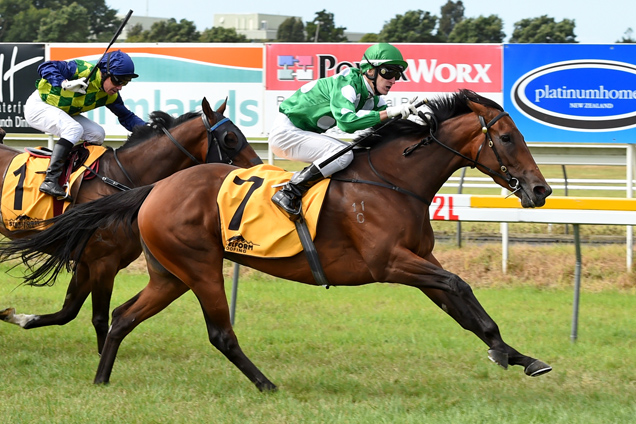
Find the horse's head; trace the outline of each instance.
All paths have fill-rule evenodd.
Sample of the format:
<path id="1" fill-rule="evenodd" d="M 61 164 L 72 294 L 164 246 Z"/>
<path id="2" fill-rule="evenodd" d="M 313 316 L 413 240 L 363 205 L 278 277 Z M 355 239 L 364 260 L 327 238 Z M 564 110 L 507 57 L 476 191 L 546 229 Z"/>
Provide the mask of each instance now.
<path id="1" fill-rule="evenodd" d="M 477 116 L 474 123 L 474 135 L 469 156 L 474 160 L 473 165 L 491 177 L 501 186 L 512 191 L 521 201 L 522 207 L 542 207 L 545 203 L 545 199 L 551 194 L 552 190 L 539 169 L 527 146 L 524 138 L 512 119 L 506 112 L 487 104 L 477 102 L 478 98 L 467 97 L 466 101 L 467 105 Z"/>
<path id="2" fill-rule="evenodd" d="M 202 105 L 203 114 L 202 118 L 208 134 L 208 149 L 206 157 L 206 163 L 217 162 L 221 162 L 230 163 L 240 167 L 249 167 L 263 163 L 261 159 L 251 147 L 243 133 L 230 119 L 223 116 L 226 106 L 227 98 L 217 110 L 213 111 L 206 98 L 203 98 Z"/>

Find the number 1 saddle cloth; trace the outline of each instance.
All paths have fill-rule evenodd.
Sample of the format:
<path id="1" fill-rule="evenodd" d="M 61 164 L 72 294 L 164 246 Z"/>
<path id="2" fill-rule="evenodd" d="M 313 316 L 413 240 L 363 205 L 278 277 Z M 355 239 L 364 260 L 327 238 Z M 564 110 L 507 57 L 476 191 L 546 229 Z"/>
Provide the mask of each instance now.
<path id="1" fill-rule="evenodd" d="M 70 206 L 72 202 L 64 202 L 39 191 L 39 187 L 44 180 L 46 171 L 50 161 L 50 157 L 40 156 L 27 151 L 16 156 L 9 165 L 5 175 L 2 190 L 1 207 L 2 221 L 7 230 L 11 231 L 35 229 L 42 220 L 49 219 L 61 214 Z M 104 146 L 92 145 L 86 145 L 82 147 L 88 150 L 88 155 L 82 163 L 87 166 L 94 164 L 106 150 Z M 76 164 L 68 180 L 70 187 L 74 188 L 81 183 L 81 178 L 86 171 L 80 164 Z"/>
<path id="2" fill-rule="evenodd" d="M 265 164 L 249 168 L 232 171 L 225 179 L 218 194 L 217 201 L 220 217 L 222 234 L 225 251 L 259 257 L 290 257 L 304 250 L 293 223 L 270 199 L 280 187 L 275 188 L 271 186 L 288 182 L 293 174 L 275 166 Z M 325 179 L 312 187 L 302 198 L 303 214 L 312 238 L 314 239 L 320 212 L 330 180 Z"/>

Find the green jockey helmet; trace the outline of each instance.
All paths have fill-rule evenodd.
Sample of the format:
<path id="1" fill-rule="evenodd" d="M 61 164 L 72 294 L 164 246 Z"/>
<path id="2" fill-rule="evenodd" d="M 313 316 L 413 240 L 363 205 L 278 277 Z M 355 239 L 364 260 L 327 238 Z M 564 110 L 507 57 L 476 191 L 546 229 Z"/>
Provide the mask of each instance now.
<path id="1" fill-rule="evenodd" d="M 392 65 L 400 67 L 403 72 L 408 66 L 401 53 L 395 46 L 387 43 L 379 43 L 371 46 L 366 50 L 361 61 L 360 69 L 364 72 L 382 65 Z"/>

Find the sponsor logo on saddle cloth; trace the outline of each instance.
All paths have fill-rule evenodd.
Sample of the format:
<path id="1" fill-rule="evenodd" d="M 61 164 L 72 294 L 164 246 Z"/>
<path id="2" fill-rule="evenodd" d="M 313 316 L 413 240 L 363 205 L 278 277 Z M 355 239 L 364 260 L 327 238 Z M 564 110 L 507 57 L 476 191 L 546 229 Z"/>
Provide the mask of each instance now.
<path id="1" fill-rule="evenodd" d="M 71 203 L 61 201 L 39 191 L 39 187 L 44 180 L 46 171 L 50 161 L 50 157 L 42 157 L 26 152 L 16 156 L 10 164 L 7 170 L 2 188 L 1 211 L 4 226 L 10 231 L 34 229 L 42 221 L 64 213 Z M 86 145 L 85 148 L 90 152 L 83 165 L 90 166 L 107 150 L 104 146 Z M 72 187 L 77 183 L 79 178 L 86 171 L 84 167 L 79 167 L 71 174 L 68 184 Z"/>
<path id="2" fill-rule="evenodd" d="M 217 198 L 224 248 L 228 252 L 260 257 L 288 257 L 296 255 L 303 250 L 302 246 L 293 222 L 271 202 L 271 198 L 279 188 L 271 188 L 275 185 L 288 182 L 293 174 L 275 166 L 265 164 L 246 169 L 239 169 L 228 174 L 221 187 Z M 312 240 L 315 236 L 319 215 L 330 180 L 324 179 L 311 188 L 302 198 L 303 212 Z"/>

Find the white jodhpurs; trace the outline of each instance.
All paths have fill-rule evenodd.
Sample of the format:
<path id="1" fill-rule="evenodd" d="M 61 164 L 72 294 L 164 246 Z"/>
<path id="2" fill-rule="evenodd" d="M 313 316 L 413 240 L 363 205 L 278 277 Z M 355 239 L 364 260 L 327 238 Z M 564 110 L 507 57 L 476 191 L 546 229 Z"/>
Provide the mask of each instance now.
<path id="1" fill-rule="evenodd" d="M 323 167 L 319 167 L 320 163 L 346 147 L 349 144 L 340 140 L 321 134 L 303 130 L 296 127 L 285 114 L 279 112 L 269 136 L 269 144 L 274 154 L 282 158 L 307 162 L 311 162 L 319 168 L 323 176 L 327 177 L 347 167 L 352 161 L 354 156 L 352 151 L 347 152 Z"/>
<path id="2" fill-rule="evenodd" d="M 80 141 L 84 141 L 96 144 L 103 144 L 105 137 L 105 130 L 100 125 L 81 115 L 72 116 L 60 109 L 46 103 L 41 99 L 37 90 L 28 98 L 25 104 L 24 113 L 25 118 L 30 127 L 46 133 L 65 139 L 74 144 Z"/>

